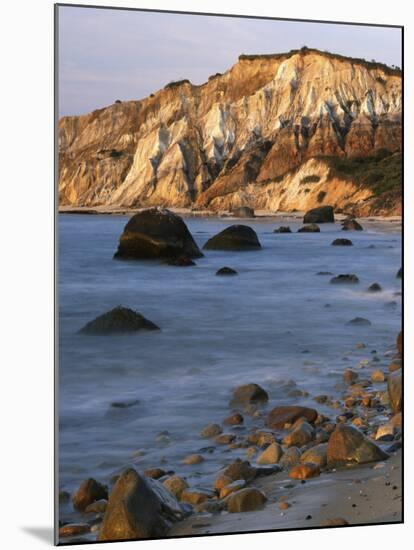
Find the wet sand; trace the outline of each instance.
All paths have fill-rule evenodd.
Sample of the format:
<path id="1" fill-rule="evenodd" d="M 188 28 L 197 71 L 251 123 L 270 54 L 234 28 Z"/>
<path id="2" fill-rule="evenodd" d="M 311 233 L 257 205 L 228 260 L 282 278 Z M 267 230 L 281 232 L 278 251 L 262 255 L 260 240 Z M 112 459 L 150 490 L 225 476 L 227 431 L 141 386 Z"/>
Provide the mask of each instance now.
<path id="1" fill-rule="evenodd" d="M 259 511 L 239 513 L 222 512 L 216 515 L 204 513 L 194 514 L 171 529 L 168 536 L 199 535 L 291 529 L 324 526 L 327 520 L 338 518 L 344 519 L 351 525 L 358 525 L 384 523 L 398 523 L 402 521 L 402 474 L 401 451 L 397 451 L 388 461 L 368 465 L 345 468 L 337 471 L 325 472 L 318 478 L 310 479 L 303 483 L 290 479 L 285 471 L 260 479 L 252 485 L 264 491 L 268 498 L 265 507 Z M 280 511 L 278 504 L 282 499 L 291 505 L 287 510 Z"/>

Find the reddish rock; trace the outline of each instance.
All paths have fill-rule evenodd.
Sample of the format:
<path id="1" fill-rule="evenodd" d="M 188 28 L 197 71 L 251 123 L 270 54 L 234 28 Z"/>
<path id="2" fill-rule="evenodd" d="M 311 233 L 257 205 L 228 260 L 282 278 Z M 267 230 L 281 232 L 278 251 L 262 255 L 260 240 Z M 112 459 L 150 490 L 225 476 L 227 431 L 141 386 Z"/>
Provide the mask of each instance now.
<path id="1" fill-rule="evenodd" d="M 311 423 L 315 422 L 318 415 L 317 411 L 315 409 L 298 406 L 280 406 L 272 409 L 268 414 L 266 422 L 269 427 L 273 429 L 282 429 L 287 424 L 293 424 L 297 420 L 302 417 Z"/>
<path id="2" fill-rule="evenodd" d="M 334 467 L 352 464 L 360 464 L 374 462 L 389 458 L 389 455 L 360 431 L 356 427 L 343 424 L 337 424 L 335 431 L 331 435 L 328 442 L 327 453 L 327 462 L 329 467 Z"/>
<path id="3" fill-rule="evenodd" d="M 79 488 L 75 493 L 72 498 L 72 502 L 75 509 L 79 511 L 84 511 L 88 505 L 95 501 L 108 498 L 108 492 L 106 487 L 92 478 L 89 478 L 82 482 Z"/>
<path id="4" fill-rule="evenodd" d="M 318 465 L 311 463 L 306 463 L 293 467 L 288 474 L 290 478 L 295 479 L 300 479 L 298 480 L 306 479 L 319 476 L 320 474 L 320 469 Z"/>

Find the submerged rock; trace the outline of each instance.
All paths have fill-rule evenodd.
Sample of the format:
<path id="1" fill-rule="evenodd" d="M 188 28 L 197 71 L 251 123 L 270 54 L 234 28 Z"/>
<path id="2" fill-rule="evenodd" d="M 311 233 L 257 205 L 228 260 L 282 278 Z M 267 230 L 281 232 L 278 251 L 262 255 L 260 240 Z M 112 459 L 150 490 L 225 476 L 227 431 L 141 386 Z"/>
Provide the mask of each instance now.
<path id="1" fill-rule="evenodd" d="M 402 278 L 402 268 L 400 268 L 397 273 L 396 277 L 398 278 Z"/>
<path id="2" fill-rule="evenodd" d="M 245 512 L 259 510 L 265 505 L 267 498 L 263 492 L 256 488 L 245 488 L 231 494 L 227 500 L 227 510 L 231 513 Z"/>
<path id="3" fill-rule="evenodd" d="M 331 244 L 334 246 L 353 246 L 353 244 L 351 240 L 343 238 L 336 238 Z"/>
<path id="4" fill-rule="evenodd" d="M 120 238 L 118 249 L 114 255 L 115 259 L 133 260 L 148 259 L 169 259 L 184 256 L 190 258 L 198 258 L 203 256 L 182 218 L 167 209 L 159 208 L 149 208 L 137 213 L 128 221 Z"/>
<path id="5" fill-rule="evenodd" d="M 331 279 L 330 282 L 332 284 L 355 284 L 359 283 L 359 281 L 358 277 L 354 274 L 339 274 Z"/>
<path id="6" fill-rule="evenodd" d="M 129 308 L 118 306 L 111 310 L 101 315 L 86 324 L 79 332 L 80 334 L 99 335 L 105 335 L 119 333 L 135 332 L 141 330 L 160 330 L 160 328 L 154 323 L 143 316 L 139 313 Z"/>
<path id="7" fill-rule="evenodd" d="M 144 539 L 164 536 L 168 531 L 174 522 L 184 518 L 183 509 L 174 497 L 167 491 L 163 485 L 156 481 L 139 475 L 134 469 L 130 468 L 123 472 L 116 482 L 110 495 L 107 508 L 98 537 L 98 541 L 115 540 Z"/>
<path id="8" fill-rule="evenodd" d="M 299 229 L 298 230 L 299 233 L 305 232 L 309 232 L 311 233 L 316 232 L 320 232 L 320 229 L 318 225 L 313 223 L 312 224 L 306 225 L 305 225 Z"/>
<path id="9" fill-rule="evenodd" d="M 347 231 L 353 230 L 358 231 L 362 231 L 363 227 L 354 219 L 347 219 L 342 222 L 342 230 Z"/>
<path id="10" fill-rule="evenodd" d="M 346 323 L 346 325 L 365 326 L 370 326 L 371 324 L 371 322 L 367 319 L 360 317 L 356 317 Z"/>
<path id="11" fill-rule="evenodd" d="M 211 238 L 204 245 L 203 249 L 208 250 L 231 250 L 236 251 L 260 249 L 261 245 L 258 239 L 256 232 L 250 227 L 243 225 L 232 225 Z"/>
<path id="12" fill-rule="evenodd" d="M 332 206 L 326 205 L 309 210 L 305 215 L 303 219 L 303 223 L 334 223 L 334 210 Z"/>
<path id="13" fill-rule="evenodd" d="M 327 462 L 329 467 L 334 467 L 352 464 L 361 464 L 379 461 L 389 458 L 388 454 L 355 427 L 344 424 L 337 424 L 336 428 L 332 433 L 329 439 L 327 449 Z"/>
<path id="14" fill-rule="evenodd" d="M 211 438 L 216 436 L 222 433 L 223 431 L 220 425 L 219 425 L 215 423 L 211 423 L 204 427 L 200 433 L 200 436 L 206 438 Z"/>
<path id="15" fill-rule="evenodd" d="M 88 506 L 94 502 L 99 500 L 108 498 L 108 492 L 107 487 L 92 478 L 88 478 L 82 482 L 79 488 L 74 494 L 72 498 L 72 502 L 75 509 L 79 511 L 84 511 Z"/>
<path id="16" fill-rule="evenodd" d="M 299 406 L 280 406 L 272 409 L 268 414 L 266 422 L 267 426 L 273 429 L 280 429 L 284 428 L 285 424 L 292 424 L 301 417 L 305 419 L 312 424 L 316 419 L 318 415 L 317 411 L 315 409 Z"/>
<path id="17" fill-rule="evenodd" d="M 371 293 L 378 292 L 382 291 L 382 287 L 377 283 L 372 283 L 368 288 L 368 292 L 373 292 Z"/>
<path id="18" fill-rule="evenodd" d="M 238 208 L 237 208 L 232 211 L 232 215 L 235 217 L 244 218 L 251 218 L 255 217 L 255 214 L 254 209 L 251 208 L 246 206 L 242 206 Z"/>
<path id="19" fill-rule="evenodd" d="M 183 255 L 167 260 L 167 265 L 182 267 L 194 266 L 197 264 L 188 256 L 184 256 Z"/>
<path id="20" fill-rule="evenodd" d="M 238 425 L 243 424 L 244 420 L 243 416 L 239 413 L 235 413 L 228 416 L 228 417 L 223 420 L 223 424 L 228 425 Z"/>
<path id="21" fill-rule="evenodd" d="M 237 272 L 237 271 L 229 267 L 221 267 L 216 273 L 217 276 L 231 276 L 239 274 Z"/>
<path id="22" fill-rule="evenodd" d="M 292 232 L 289 226 L 280 226 L 280 227 L 273 230 L 273 233 L 292 233 Z"/>
<path id="23" fill-rule="evenodd" d="M 237 386 L 233 391 L 233 394 L 230 403 L 232 406 L 237 405 L 262 404 L 267 402 L 269 397 L 266 391 L 261 387 L 257 384 L 253 383 Z"/>

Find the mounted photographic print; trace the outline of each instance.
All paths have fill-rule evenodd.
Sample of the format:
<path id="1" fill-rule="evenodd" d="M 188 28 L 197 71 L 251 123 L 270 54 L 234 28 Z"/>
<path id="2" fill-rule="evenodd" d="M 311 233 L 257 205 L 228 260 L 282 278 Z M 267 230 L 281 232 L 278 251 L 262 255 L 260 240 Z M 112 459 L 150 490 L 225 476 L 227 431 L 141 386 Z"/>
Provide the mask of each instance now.
<path id="1" fill-rule="evenodd" d="M 56 328 L 56 541 L 57 545 L 395 523 L 402 523 L 403 490 L 402 467 L 402 170 L 402 27 L 298 20 L 58 5 L 56 9 Z"/>

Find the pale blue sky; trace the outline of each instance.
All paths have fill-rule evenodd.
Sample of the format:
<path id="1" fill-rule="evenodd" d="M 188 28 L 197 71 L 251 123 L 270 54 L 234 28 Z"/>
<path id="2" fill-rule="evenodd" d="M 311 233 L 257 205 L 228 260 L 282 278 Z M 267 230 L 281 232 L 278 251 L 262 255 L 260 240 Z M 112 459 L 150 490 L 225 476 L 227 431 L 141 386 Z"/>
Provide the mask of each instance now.
<path id="1" fill-rule="evenodd" d="M 61 115 L 82 114 L 112 103 L 116 100 L 140 99 L 161 88 L 170 81 L 185 78 L 196 84 L 204 83 L 209 75 L 227 70 L 234 64 L 241 53 L 279 53 L 306 46 L 351 56 L 377 60 L 392 65 L 401 66 L 401 29 L 299 22 L 144 12 L 86 8 L 59 7 L 59 110 Z"/>

